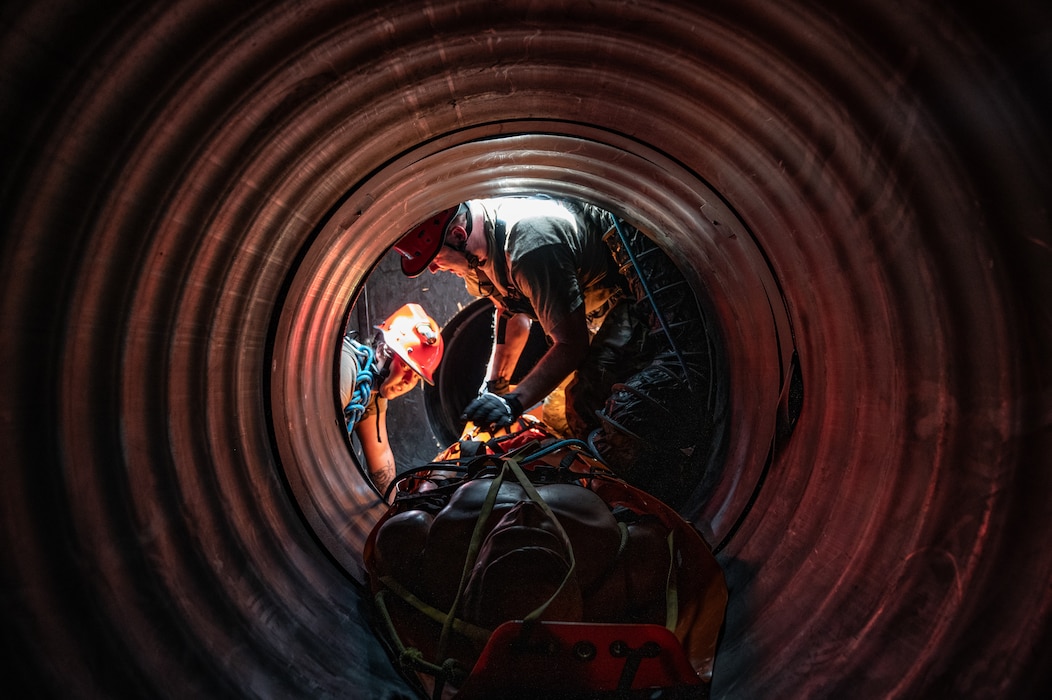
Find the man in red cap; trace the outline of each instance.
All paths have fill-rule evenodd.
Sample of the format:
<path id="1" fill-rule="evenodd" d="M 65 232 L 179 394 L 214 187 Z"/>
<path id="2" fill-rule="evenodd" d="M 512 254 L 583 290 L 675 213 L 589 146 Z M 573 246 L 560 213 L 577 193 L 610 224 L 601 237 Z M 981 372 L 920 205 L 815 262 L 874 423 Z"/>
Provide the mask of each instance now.
<path id="1" fill-rule="evenodd" d="M 435 214 L 406 234 L 395 246 L 405 275 L 415 277 L 425 270 L 450 272 L 463 278 L 470 294 L 490 297 L 495 304 L 495 340 L 484 387 L 464 411 L 464 418 L 482 426 L 508 426 L 525 409 L 542 401 L 567 380 L 565 422 L 545 411 L 545 421 L 556 430 L 565 430 L 582 437 L 599 425 L 593 412 L 602 406 L 612 384 L 638 368 L 648 327 L 603 237 L 612 225 L 612 215 L 590 204 L 542 197 L 507 197 L 465 202 Z M 539 321 L 551 344 L 547 352 L 512 391 L 508 381 L 526 341 L 531 320 Z"/>

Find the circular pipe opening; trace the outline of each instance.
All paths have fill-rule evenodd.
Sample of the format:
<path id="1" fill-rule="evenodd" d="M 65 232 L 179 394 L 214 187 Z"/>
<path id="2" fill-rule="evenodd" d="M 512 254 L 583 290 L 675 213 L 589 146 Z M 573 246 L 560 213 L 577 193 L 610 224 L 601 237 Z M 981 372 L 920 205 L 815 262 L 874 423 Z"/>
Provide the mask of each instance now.
<path id="1" fill-rule="evenodd" d="M 501 123 L 445 137 L 399 158 L 356 187 L 315 236 L 290 281 L 275 333 L 271 400 L 274 408 L 276 441 L 285 473 L 301 510 L 328 550 L 348 570 L 361 576 L 360 541 L 350 541 L 345 534 L 363 528 L 383 510 L 381 501 L 363 511 L 363 495 L 337 475 L 353 471 L 338 420 L 327 424 L 310 418 L 333 414 L 333 355 L 343 332 L 347 311 L 335 300 L 352 298 L 381 254 L 419 220 L 460 200 L 490 196 L 541 193 L 583 198 L 624 216 L 652 234 L 672 260 L 691 259 L 693 266 L 681 270 L 719 331 L 726 328 L 728 346 L 747 349 L 728 362 L 721 402 L 732 397 L 724 409 L 737 429 L 728 433 L 728 443 L 705 457 L 706 493 L 697 493 L 688 512 L 714 544 L 724 539 L 755 497 L 776 427 L 779 396 L 787 382 L 794 349 L 787 310 L 763 252 L 730 207 L 705 182 L 670 159 L 640 143 L 600 130 L 569 124 Z M 425 274 L 416 296 L 398 301 L 416 301 L 430 309 L 429 294 L 436 294 Z M 736 467 L 726 476 L 718 464 L 727 455 Z M 740 442 L 745 435 L 766 435 L 768 439 Z"/>

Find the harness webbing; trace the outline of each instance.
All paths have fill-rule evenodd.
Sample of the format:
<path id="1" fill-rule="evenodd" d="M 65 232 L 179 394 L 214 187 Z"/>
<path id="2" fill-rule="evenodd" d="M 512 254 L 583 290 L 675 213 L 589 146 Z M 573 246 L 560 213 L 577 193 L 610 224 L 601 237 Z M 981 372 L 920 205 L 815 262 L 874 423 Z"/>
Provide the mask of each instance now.
<path id="1" fill-rule="evenodd" d="M 491 279 L 480 265 L 471 265 L 479 280 L 480 288 L 484 290 L 485 295 L 496 301 L 499 306 L 512 314 L 522 313 L 536 319 L 536 314 L 531 303 L 510 281 L 510 272 L 507 267 L 507 261 L 505 248 L 506 242 L 506 222 L 497 218 L 493 225 L 492 233 L 495 249 L 492 262 L 496 280 Z"/>
<path id="2" fill-rule="evenodd" d="M 427 603 L 389 575 L 378 579 L 383 588 L 375 594 L 375 600 L 403 666 L 431 674 L 437 681 L 435 698 L 447 682 L 458 683 L 466 670 L 458 660 L 450 658 L 439 664 L 426 660 L 419 649 L 407 647 L 401 642 L 385 600 L 386 595 L 393 594 L 434 622 L 441 623 L 442 627 L 436 653 L 438 659 L 446 658 L 451 632 L 482 645 L 491 637 L 492 631 L 457 617 L 458 608 L 480 551 L 488 533 L 486 526 L 494 510 L 501 486 L 510 475 L 522 488 L 529 500 L 537 505 L 551 522 L 564 545 L 569 562 L 567 573 L 553 594 L 523 618 L 524 625 L 537 621 L 562 592 L 576 572 L 576 559 L 569 537 L 558 518 L 519 464 L 522 458 L 502 457 L 500 469 L 491 481 L 476 520 L 468 546 L 458 588 L 451 606 L 446 612 Z M 666 628 L 674 634 L 679 615 L 679 608 L 674 529 L 670 529 L 666 539 L 670 558 L 666 579 Z M 615 562 L 621 558 L 628 544 L 628 529 L 624 523 L 618 523 L 620 540 Z M 525 457 L 532 460 L 536 454 Z"/>
<path id="3" fill-rule="evenodd" d="M 501 485 L 504 479 L 505 470 L 503 468 L 493 480 L 489 488 L 475 524 L 466 555 L 457 592 L 451 607 L 445 618 L 439 639 L 438 650 L 439 657 L 444 655 L 448 644 L 448 636 L 458 607 L 470 573 L 474 565 L 483 540 L 483 529 L 491 514 Z"/>
<path id="4" fill-rule="evenodd" d="M 678 620 L 678 591 L 677 578 L 675 568 L 675 561 L 676 555 L 674 541 L 674 536 L 675 530 L 670 530 L 667 539 L 669 550 L 670 560 L 666 586 L 666 627 L 669 631 L 674 633 Z"/>

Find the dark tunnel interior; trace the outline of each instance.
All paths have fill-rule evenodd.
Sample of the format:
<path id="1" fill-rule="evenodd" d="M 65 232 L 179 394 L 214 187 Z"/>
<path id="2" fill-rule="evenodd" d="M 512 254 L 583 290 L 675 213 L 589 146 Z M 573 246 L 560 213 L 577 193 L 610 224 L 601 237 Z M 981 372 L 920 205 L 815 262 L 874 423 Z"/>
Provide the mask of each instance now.
<path id="1" fill-rule="evenodd" d="M 353 304 L 368 295 L 378 310 L 411 290 L 451 316 L 454 310 L 437 281 L 378 283 L 394 241 L 423 217 L 467 198 L 539 192 L 591 200 L 645 227 L 711 307 L 727 352 L 728 429 L 718 472 L 682 513 L 715 549 L 730 596 L 711 686 L 716 698 L 1038 698 L 1052 690 L 1052 255 L 1052 7 L 1034 0 L 1001 3 L 861 2 L 451 0 L 95 3 L 17 0 L 0 5 L 0 494 L 2 514 L 3 688 L 9 697 L 114 697 L 409 698 L 415 694 L 374 638 L 363 594 L 362 544 L 385 508 L 353 462 L 334 393 L 336 350 Z M 779 439 L 794 376 L 805 388 L 790 440 Z"/>

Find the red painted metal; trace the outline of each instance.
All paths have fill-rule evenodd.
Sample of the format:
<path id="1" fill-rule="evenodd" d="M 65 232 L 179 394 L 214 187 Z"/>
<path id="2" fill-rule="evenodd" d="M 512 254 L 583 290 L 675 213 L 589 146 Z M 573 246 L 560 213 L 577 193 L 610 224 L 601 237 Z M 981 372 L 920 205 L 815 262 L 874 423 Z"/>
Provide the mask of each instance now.
<path id="1" fill-rule="evenodd" d="M 457 700 L 481 700 L 494 697 L 543 698 L 577 697 L 582 698 L 612 697 L 618 691 L 637 691 L 683 688 L 700 686 L 702 682 L 690 664 L 679 640 L 666 628 L 656 625 L 587 624 L 543 621 L 526 627 L 520 621 L 508 621 L 495 630 L 469 677 L 456 695 Z"/>

